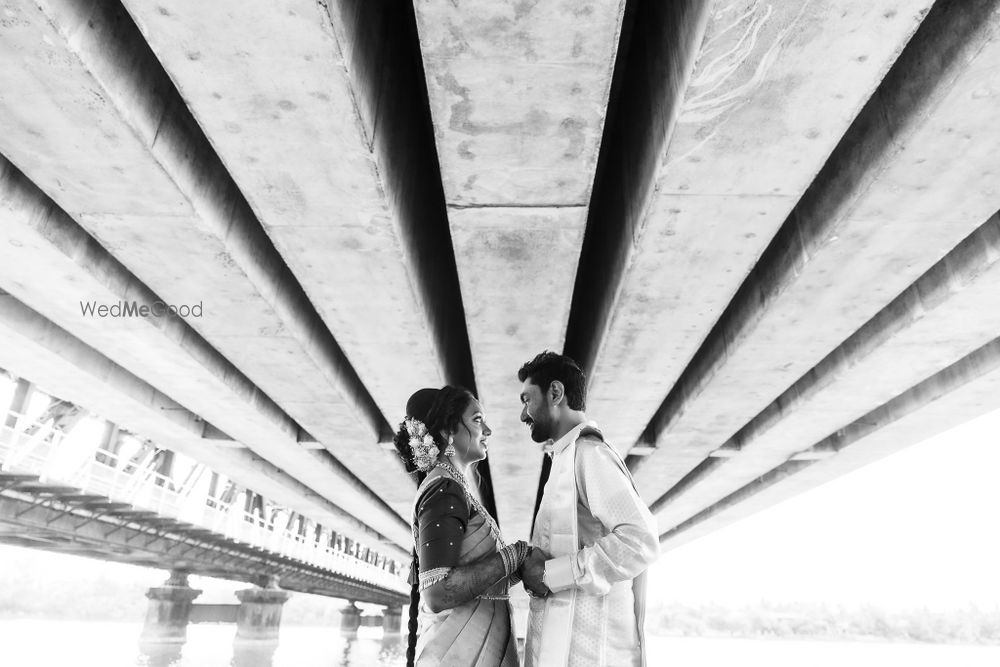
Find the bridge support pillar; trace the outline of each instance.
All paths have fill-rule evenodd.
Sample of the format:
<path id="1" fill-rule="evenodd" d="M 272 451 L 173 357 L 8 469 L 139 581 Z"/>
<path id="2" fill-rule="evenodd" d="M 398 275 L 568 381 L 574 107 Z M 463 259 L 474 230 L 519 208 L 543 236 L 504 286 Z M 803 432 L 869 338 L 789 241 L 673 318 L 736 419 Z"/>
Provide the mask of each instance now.
<path id="1" fill-rule="evenodd" d="M 150 600 L 143 629 L 140 638 L 140 644 L 183 644 L 186 639 L 186 631 L 193 600 L 203 592 L 188 586 L 187 573 L 173 570 L 163 586 L 149 589 L 145 595 Z"/>
<path id="2" fill-rule="evenodd" d="M 237 612 L 237 630 L 235 643 L 277 643 L 283 606 L 291 596 L 289 592 L 279 589 L 276 583 L 265 588 L 257 587 L 237 591 L 236 595 L 241 604 Z"/>
<path id="3" fill-rule="evenodd" d="M 383 630 L 385 635 L 396 634 L 401 634 L 402 606 L 391 606 L 384 609 L 383 613 L 382 622 Z"/>
<path id="4" fill-rule="evenodd" d="M 359 627 L 361 626 L 361 610 L 354 601 L 350 601 L 348 605 L 341 610 L 342 617 L 341 620 L 341 633 L 347 635 L 356 635 Z"/>

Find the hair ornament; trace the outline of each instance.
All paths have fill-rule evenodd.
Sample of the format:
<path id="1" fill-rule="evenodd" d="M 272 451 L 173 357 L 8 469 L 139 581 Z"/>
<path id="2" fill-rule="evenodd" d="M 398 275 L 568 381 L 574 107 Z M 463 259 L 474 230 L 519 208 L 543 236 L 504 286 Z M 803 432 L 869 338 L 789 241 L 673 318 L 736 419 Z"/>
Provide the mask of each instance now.
<path id="1" fill-rule="evenodd" d="M 413 463 L 420 472 L 426 473 L 436 465 L 439 452 L 433 437 L 428 431 L 426 426 L 421 420 L 410 417 L 405 417 L 403 424 L 409 438 L 409 444 L 412 454 Z"/>

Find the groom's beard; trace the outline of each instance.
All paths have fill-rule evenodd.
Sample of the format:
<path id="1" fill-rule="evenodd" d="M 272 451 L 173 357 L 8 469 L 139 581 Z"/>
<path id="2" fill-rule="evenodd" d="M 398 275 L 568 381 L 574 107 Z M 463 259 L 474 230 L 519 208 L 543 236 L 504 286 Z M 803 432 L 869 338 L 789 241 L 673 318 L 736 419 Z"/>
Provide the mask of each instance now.
<path id="1" fill-rule="evenodd" d="M 548 421 L 539 421 L 532 419 L 529 427 L 532 440 L 538 443 L 543 443 L 550 439 L 551 425 Z"/>

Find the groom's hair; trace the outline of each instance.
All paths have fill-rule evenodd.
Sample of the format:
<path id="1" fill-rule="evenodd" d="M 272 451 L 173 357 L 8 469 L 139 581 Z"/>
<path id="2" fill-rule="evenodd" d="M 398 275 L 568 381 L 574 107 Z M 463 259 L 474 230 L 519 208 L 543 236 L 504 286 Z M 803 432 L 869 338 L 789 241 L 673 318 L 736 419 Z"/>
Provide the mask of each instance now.
<path id="1" fill-rule="evenodd" d="M 563 384 L 569 409 L 581 411 L 585 409 L 586 401 L 586 381 L 585 376 L 579 365 L 570 357 L 549 351 L 544 351 L 520 367 L 518 374 L 518 380 L 523 382 L 527 379 L 542 389 L 543 393 L 547 391 L 553 381 L 559 381 Z"/>

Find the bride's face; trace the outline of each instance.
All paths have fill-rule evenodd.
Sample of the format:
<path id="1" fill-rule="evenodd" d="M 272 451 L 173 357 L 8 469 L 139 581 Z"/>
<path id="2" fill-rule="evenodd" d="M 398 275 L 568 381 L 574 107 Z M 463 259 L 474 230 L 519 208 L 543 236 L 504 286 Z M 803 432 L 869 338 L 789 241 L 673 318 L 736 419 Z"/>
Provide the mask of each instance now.
<path id="1" fill-rule="evenodd" d="M 486 423 L 482 408 L 478 400 L 472 399 L 462 416 L 461 422 L 455 432 L 453 444 L 456 450 L 455 458 L 466 464 L 485 459 L 487 452 L 487 440 L 492 432 Z"/>

